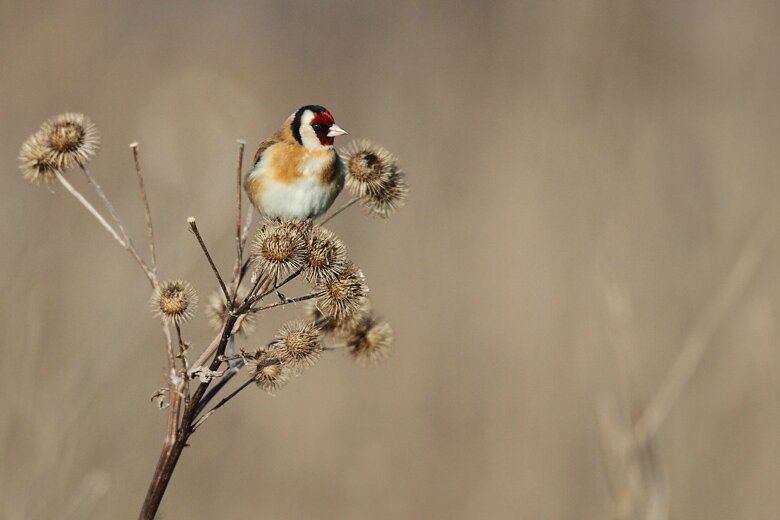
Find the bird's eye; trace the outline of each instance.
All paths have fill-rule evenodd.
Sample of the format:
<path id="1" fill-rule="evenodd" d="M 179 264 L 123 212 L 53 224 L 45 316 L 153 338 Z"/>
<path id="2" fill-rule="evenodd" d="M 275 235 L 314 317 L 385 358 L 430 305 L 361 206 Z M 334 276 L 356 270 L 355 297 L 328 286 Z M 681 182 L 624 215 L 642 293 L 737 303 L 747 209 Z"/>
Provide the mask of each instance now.
<path id="1" fill-rule="evenodd" d="M 316 132 L 324 130 L 325 126 L 323 124 L 319 123 L 316 123 L 312 125 L 312 127 L 315 131 Z"/>

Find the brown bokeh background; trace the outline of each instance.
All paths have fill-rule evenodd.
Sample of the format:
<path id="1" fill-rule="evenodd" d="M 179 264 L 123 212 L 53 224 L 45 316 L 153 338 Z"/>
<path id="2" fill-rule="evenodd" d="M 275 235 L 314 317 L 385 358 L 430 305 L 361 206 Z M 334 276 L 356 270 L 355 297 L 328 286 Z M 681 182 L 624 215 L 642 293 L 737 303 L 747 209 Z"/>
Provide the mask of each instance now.
<path id="1" fill-rule="evenodd" d="M 67 110 L 86 112 L 100 128 L 103 148 L 91 166 L 142 247 L 144 227 L 127 143 L 139 141 L 156 226 L 161 274 L 190 279 L 204 298 L 217 287 L 184 221 L 194 214 L 221 268 L 231 265 L 232 174 L 238 137 L 256 145 L 301 104 L 323 103 L 354 137 L 371 137 L 401 156 L 412 190 L 407 208 L 388 221 L 372 220 L 353 210 L 332 223 L 366 274 L 375 304 L 394 326 L 398 343 L 388 365 L 365 371 L 334 354 L 272 398 L 254 389 L 243 394 L 192 438 L 163 503 L 161 518 L 330 518 L 337 519 L 471 518 L 777 518 L 780 514 L 780 389 L 777 321 L 780 289 L 778 235 L 759 253 L 757 267 L 713 324 L 706 350 L 636 471 L 618 472 L 616 491 L 608 486 L 615 438 L 601 435 L 597 403 L 614 403 L 625 421 L 634 420 L 656 391 L 767 210 L 777 206 L 780 69 L 780 10 L 774 1 L 539 2 L 25 2 L 8 0 L 0 4 L 0 165 L 2 265 L 0 397 L 0 518 L 134 518 L 161 447 L 165 419 L 148 398 L 163 382 L 163 342 L 146 304 L 150 291 L 134 263 L 63 189 L 34 188 L 23 181 L 15 163 L 19 145 L 46 118 Z M 284 315 L 269 313 L 247 345 L 267 341 Z M 211 338 L 201 312 L 185 332 L 199 349 Z"/>

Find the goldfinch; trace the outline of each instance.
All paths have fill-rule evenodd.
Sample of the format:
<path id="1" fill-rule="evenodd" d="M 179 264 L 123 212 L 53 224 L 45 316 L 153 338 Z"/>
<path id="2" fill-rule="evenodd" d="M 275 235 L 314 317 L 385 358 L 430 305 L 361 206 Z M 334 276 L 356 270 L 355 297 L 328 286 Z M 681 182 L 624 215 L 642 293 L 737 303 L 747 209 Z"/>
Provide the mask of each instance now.
<path id="1" fill-rule="evenodd" d="M 244 180 L 244 188 L 252 204 L 263 214 L 270 217 L 305 219 L 314 219 L 327 211 L 344 186 L 345 176 L 345 166 L 334 148 L 334 138 L 348 133 L 336 124 L 331 113 L 320 105 L 307 105 L 298 109 L 271 138 L 261 142 L 254 156 L 253 168 L 248 172 Z"/>

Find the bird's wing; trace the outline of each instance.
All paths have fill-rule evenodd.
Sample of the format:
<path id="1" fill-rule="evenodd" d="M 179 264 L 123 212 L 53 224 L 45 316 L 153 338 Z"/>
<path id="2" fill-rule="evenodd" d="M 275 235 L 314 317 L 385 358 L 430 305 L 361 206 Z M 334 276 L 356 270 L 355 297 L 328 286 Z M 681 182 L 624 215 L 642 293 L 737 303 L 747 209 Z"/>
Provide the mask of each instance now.
<path id="1" fill-rule="evenodd" d="M 253 165 L 257 165 L 260 160 L 262 155 L 265 150 L 274 144 L 278 142 L 278 140 L 275 135 L 274 137 L 265 140 L 260 143 L 256 152 L 254 156 Z"/>

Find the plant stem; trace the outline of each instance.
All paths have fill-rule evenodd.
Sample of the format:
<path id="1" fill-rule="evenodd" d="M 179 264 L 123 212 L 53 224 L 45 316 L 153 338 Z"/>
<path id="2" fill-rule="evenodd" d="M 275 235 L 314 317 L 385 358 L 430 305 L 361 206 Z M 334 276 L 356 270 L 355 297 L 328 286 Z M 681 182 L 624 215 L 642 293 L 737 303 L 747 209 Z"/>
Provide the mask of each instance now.
<path id="1" fill-rule="evenodd" d="M 178 417 L 178 408 L 175 413 L 169 411 L 169 431 L 152 478 L 140 515 L 138 520 L 153 520 L 155 516 L 179 458 L 193 430 L 192 425 L 198 405 L 211 382 L 203 382 L 197 388 L 185 407 L 179 427 L 171 435 L 170 426 L 172 417 Z M 228 315 L 224 327 L 219 336 L 219 341 L 216 346 L 216 354 L 210 363 L 209 370 L 215 371 L 222 362 L 220 358 L 224 353 L 231 331 L 237 318 L 237 315 Z M 175 393 L 171 396 L 172 406 L 180 407 L 181 399 L 177 388 Z"/>
<path id="2" fill-rule="evenodd" d="M 147 236 L 150 253 L 151 269 L 156 276 L 157 271 L 155 247 L 154 235 L 150 209 L 144 183 L 143 177 L 141 173 L 139 153 L 138 150 L 138 143 L 136 142 L 130 144 L 133 153 L 136 175 L 144 208 L 147 227 Z"/>
<path id="3" fill-rule="evenodd" d="M 139 520 L 153 520 L 156 514 L 175 467 L 191 433 L 190 428 L 185 428 L 175 440 L 173 443 L 166 442 L 157 464 L 150 486 L 139 516 Z"/>
<path id="4" fill-rule="evenodd" d="M 81 165 L 80 167 L 86 178 L 88 183 L 92 185 L 101 200 L 119 229 L 122 236 L 125 248 L 144 271 L 154 289 L 157 283 L 155 275 L 138 253 L 116 210 L 105 193 L 95 179 L 91 175 L 85 166 Z"/>
<path id="5" fill-rule="evenodd" d="M 188 220 L 188 224 L 195 235 L 214 273 L 226 299 L 226 302 L 230 303 L 232 301 L 228 291 L 224 282 L 213 260 L 197 227 L 196 221 L 194 217 L 190 217 Z"/>
<path id="6" fill-rule="evenodd" d="M 343 205 L 322 221 L 319 225 L 324 225 L 339 214 L 347 209 L 356 203 L 361 199 L 355 197 Z"/>
<path id="7" fill-rule="evenodd" d="M 273 308 L 286 305 L 288 304 L 292 304 L 311 299 L 316 297 L 320 294 L 316 293 L 311 293 L 306 295 L 295 298 L 285 300 L 250 309 L 250 312 L 259 312 Z"/>
<path id="8" fill-rule="evenodd" d="M 82 196 L 80 192 L 73 187 L 64 177 L 61 173 L 55 171 L 55 174 L 60 183 L 76 198 L 78 202 L 82 204 L 98 221 L 112 236 L 123 248 L 127 247 L 125 243 L 116 232 L 92 205 Z"/>
<path id="9" fill-rule="evenodd" d="M 253 382 L 254 382 L 254 378 L 249 378 L 236 389 L 225 397 L 216 405 L 208 412 L 201 417 L 193 424 L 192 429 L 193 432 L 206 420 L 221 407 L 225 405 L 225 404 Z"/>

